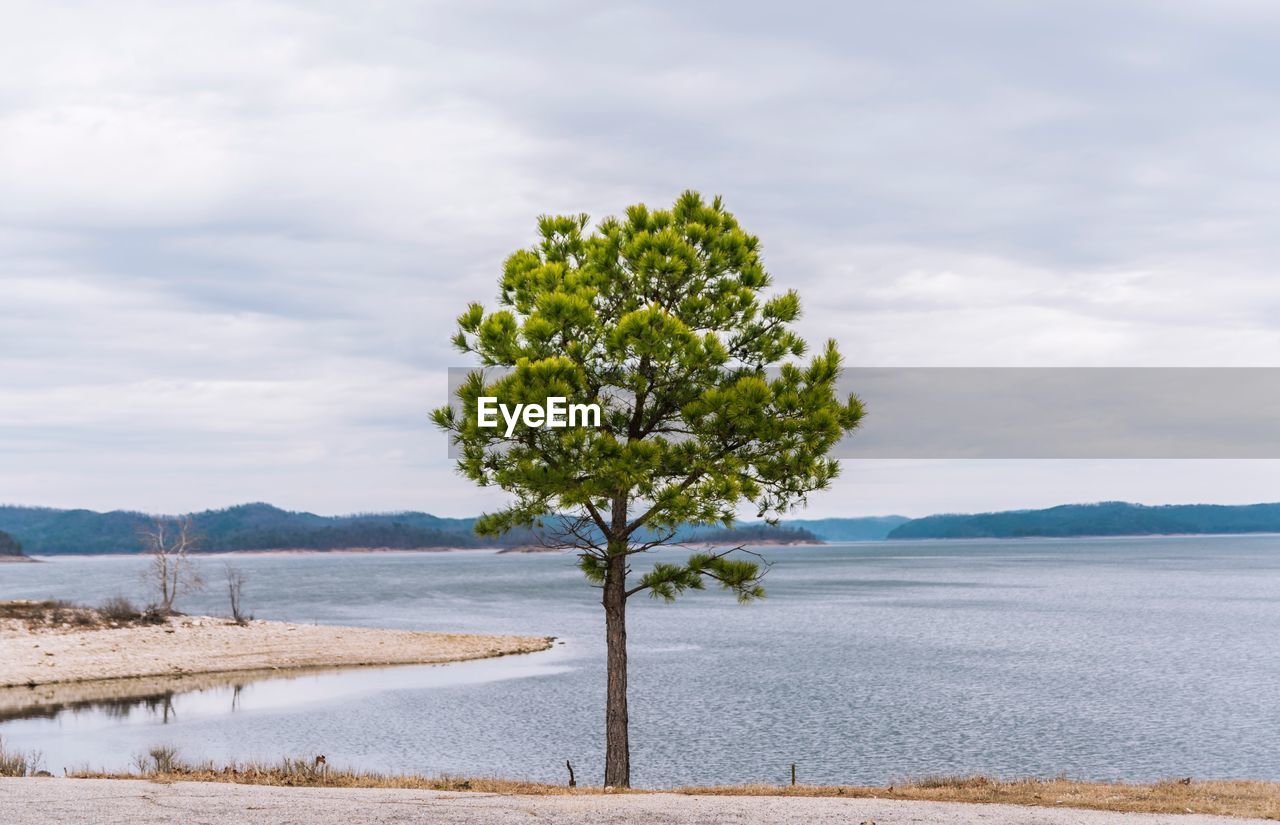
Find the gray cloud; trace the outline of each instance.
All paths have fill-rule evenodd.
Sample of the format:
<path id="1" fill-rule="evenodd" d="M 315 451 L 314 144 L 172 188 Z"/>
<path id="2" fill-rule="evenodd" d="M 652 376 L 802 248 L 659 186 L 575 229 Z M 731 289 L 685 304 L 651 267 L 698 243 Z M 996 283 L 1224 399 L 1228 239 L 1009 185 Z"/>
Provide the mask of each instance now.
<path id="1" fill-rule="evenodd" d="M 799 288 L 807 303 L 805 334 L 840 339 L 851 364 L 871 366 L 1273 366 L 1280 349 L 1280 264 L 1276 8 L 1271 2 L 1133 2 L 1129 3 L 657 4 L 336 4 L 9 4 L 0 49 L 0 500 L 179 510 L 256 498 L 326 511 L 413 507 L 469 514 L 498 500 L 455 482 L 423 412 L 443 399 L 451 319 L 468 300 L 491 298 L 502 258 L 532 239 L 533 216 L 548 211 L 615 213 L 632 201 L 668 202 L 685 186 L 719 193 L 762 240 L 778 286 Z M 1267 461 L 1174 473 L 1141 461 L 1098 475 L 1096 463 L 851 462 L 839 488 L 815 501 L 813 513 L 996 507 L 1115 496 L 1151 501 L 1273 499 L 1280 468 Z"/>

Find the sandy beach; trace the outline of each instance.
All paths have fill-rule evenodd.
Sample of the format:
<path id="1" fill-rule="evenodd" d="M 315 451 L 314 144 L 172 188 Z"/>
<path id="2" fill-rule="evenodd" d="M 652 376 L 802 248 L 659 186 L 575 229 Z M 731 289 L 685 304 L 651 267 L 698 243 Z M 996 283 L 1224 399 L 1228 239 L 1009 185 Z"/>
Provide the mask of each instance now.
<path id="1" fill-rule="evenodd" d="M 184 616 L 153 625 L 81 629 L 74 626 L 32 629 L 19 620 L 0 620 L 0 687 L 29 686 L 97 680 L 268 670 L 406 664 L 432 664 L 546 650 L 553 643 L 550 638 L 519 636 L 486 636 L 255 621 L 241 627 L 223 618 Z"/>

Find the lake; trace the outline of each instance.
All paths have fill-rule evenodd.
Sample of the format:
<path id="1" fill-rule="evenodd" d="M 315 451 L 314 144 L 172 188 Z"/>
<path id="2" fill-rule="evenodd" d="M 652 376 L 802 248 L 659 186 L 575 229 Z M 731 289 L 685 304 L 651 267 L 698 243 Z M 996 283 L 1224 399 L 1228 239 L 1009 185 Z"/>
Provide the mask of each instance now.
<path id="1" fill-rule="evenodd" d="M 793 761 L 804 783 L 887 783 L 912 775 L 973 772 L 1138 781 L 1186 775 L 1280 780 L 1280 536 L 1010 541 L 890 542 L 768 549 L 767 600 L 743 607 L 721 592 L 692 593 L 669 605 L 639 597 L 630 602 L 632 781 L 641 786 L 784 781 Z M 244 601 L 257 618 L 446 631 L 551 635 L 564 642 L 545 653 L 445 666 L 362 669 L 221 685 L 141 702 L 70 707 L 0 723 L 0 735 L 9 746 L 42 750 L 47 767 L 126 767 L 151 744 L 173 744 L 188 758 L 221 760 L 325 754 L 333 765 L 362 769 L 565 781 L 564 760 L 571 759 L 582 781 L 599 782 L 602 770 L 604 662 L 602 609 L 569 555 L 460 553 L 238 556 L 231 560 L 249 575 Z M 61 598 L 93 604 L 120 592 L 140 599 L 142 559 L 125 557 L 58 558 L 46 564 L 0 565 L 0 598 Z M 221 557 L 205 562 L 211 590 L 178 605 L 188 613 L 227 612 L 220 581 Z"/>

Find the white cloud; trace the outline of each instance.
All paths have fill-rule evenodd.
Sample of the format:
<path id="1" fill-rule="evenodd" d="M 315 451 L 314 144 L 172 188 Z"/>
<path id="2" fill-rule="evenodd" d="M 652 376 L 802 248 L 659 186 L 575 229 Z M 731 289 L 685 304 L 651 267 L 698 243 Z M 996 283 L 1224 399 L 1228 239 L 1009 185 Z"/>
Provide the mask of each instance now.
<path id="1" fill-rule="evenodd" d="M 256 498 L 329 512 L 414 507 L 461 515 L 493 505 L 495 496 L 452 481 L 442 441 L 422 416 L 442 395 L 449 325 L 468 300 L 492 298 L 502 258 L 532 239 L 533 217 L 542 212 L 615 213 L 631 201 L 667 202 L 686 186 L 723 194 L 747 227 L 761 235 L 775 280 L 806 298 L 805 334 L 840 339 L 851 363 L 862 365 L 1271 365 L 1280 349 L 1276 168 L 1273 3 L 1180 3 L 923 6 L 900 4 L 531 5 L 266 3 L 176 4 L 140 1 L 111 4 L 10 3 L 0 48 L 0 501 L 181 510 Z M 1227 500 L 1273 497 L 1272 476 L 1226 464 L 1179 475 L 1145 463 L 1097 473 L 1095 465 L 908 464 L 862 468 L 816 502 L 814 512 L 972 508 L 1109 497 Z"/>

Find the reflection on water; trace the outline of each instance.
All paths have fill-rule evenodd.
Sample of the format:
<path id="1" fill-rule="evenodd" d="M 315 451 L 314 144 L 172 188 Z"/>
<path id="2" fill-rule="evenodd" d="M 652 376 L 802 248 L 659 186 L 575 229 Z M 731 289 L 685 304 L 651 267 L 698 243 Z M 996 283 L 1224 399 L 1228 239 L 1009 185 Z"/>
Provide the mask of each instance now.
<path id="1" fill-rule="evenodd" d="M 101 712 L 107 719 L 120 720 L 127 719 L 135 708 L 145 709 L 153 716 L 159 714 L 166 723 L 173 714 L 173 699 L 176 692 L 170 691 L 162 693 L 128 698 L 108 698 L 46 703 L 22 704 L 21 697 L 0 697 L 7 704 L 17 704 L 16 708 L 11 710 L 0 710 L 0 721 L 9 721 L 21 719 L 55 719 L 64 713 L 78 714 L 87 711 Z M 238 690 L 243 686 L 237 685 L 234 690 Z M 233 700 L 232 711 L 236 707 Z"/>
<path id="2" fill-rule="evenodd" d="M 157 718 L 166 723 L 176 717 L 175 697 L 190 694 L 230 693 L 229 711 L 238 710 L 245 685 L 262 680 L 292 678 L 299 674 L 274 670 L 243 671 L 227 674 L 190 674 L 0 688 L 0 722 L 27 719 L 57 720 L 64 714 L 80 715 L 97 713 L 110 720 L 123 721 L 130 719 L 137 709 L 144 718 Z"/>
<path id="3" fill-rule="evenodd" d="M 361 695 L 387 690 L 456 687 L 502 680 L 554 675 L 570 669 L 559 661 L 565 657 L 554 651 L 440 665 L 416 665 L 330 669 L 240 671 L 226 674 L 196 674 L 0 688 L 0 722 L 8 722 L 6 733 L 58 741 L 69 733 L 128 727 L 150 728 L 217 718 L 233 714 L 296 709 L 308 704 L 322 705 L 341 700 L 357 701 Z M 76 763 L 98 766 L 91 749 L 76 748 Z M 53 755 L 45 749 L 43 756 L 61 758 L 61 748 L 55 747 Z M 120 767 L 110 757 L 101 766 Z"/>
<path id="4" fill-rule="evenodd" d="M 192 716 L 296 706 L 304 702 L 322 702 L 367 692 L 401 688 L 426 688 L 462 685 L 564 672 L 569 668 L 555 663 L 556 653 L 548 652 L 440 665 L 407 665 L 351 668 L 239 671 L 232 673 L 196 674 L 0 688 L 0 721 L 41 719 L 65 722 L 68 715 L 90 722 L 97 716 L 113 722 L 138 721 L 166 723 L 177 720 L 179 708 Z"/>

